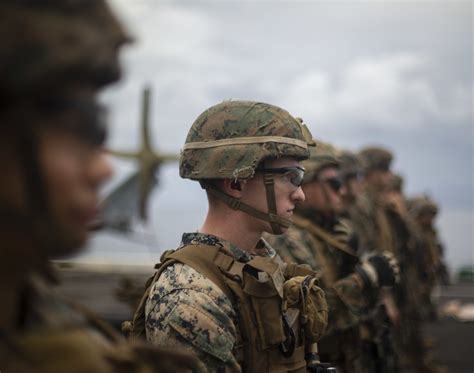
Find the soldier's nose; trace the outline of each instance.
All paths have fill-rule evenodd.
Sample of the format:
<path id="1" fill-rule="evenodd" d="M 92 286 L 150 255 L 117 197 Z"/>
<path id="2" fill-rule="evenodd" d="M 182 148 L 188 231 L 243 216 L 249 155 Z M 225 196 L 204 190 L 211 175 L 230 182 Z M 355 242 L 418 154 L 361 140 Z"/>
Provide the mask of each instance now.
<path id="1" fill-rule="evenodd" d="M 305 199 L 305 195 L 300 185 L 292 194 L 292 198 L 294 202 L 303 202 Z"/>
<path id="2" fill-rule="evenodd" d="M 90 182 L 96 186 L 99 186 L 112 177 L 113 173 L 113 168 L 107 155 L 105 150 L 101 149 L 97 151 L 96 156 L 91 159 L 89 166 L 88 175 Z"/>

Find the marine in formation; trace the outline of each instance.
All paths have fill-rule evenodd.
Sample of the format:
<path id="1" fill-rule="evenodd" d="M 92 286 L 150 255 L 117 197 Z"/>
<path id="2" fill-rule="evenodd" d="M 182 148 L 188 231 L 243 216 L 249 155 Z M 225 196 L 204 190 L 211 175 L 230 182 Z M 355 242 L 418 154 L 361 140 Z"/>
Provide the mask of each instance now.
<path id="1" fill-rule="evenodd" d="M 287 262 L 294 261 L 309 265 L 320 273 L 322 287 L 325 292 L 329 308 L 329 321 L 327 330 L 319 344 L 321 358 L 335 364 L 339 372 L 357 372 L 370 371 L 362 358 L 360 330 L 361 317 L 375 306 L 382 288 L 394 285 L 398 276 L 398 268 L 393 256 L 388 253 L 372 253 L 363 257 L 359 257 L 358 241 L 348 219 L 340 219 L 344 208 L 343 199 L 345 186 L 340 176 L 341 166 L 340 152 L 328 144 L 317 142 L 316 148 L 311 150 L 311 157 L 302 163 L 306 171 L 302 188 L 307 198 L 296 208 L 293 225 L 286 234 L 267 239 Z"/>
<path id="2" fill-rule="evenodd" d="M 147 290 L 135 315 L 132 327 L 132 337 L 144 336 L 153 345 L 173 347 L 190 351 L 198 356 L 202 372 L 305 372 L 324 368 L 317 354 L 316 343 L 323 334 L 327 321 L 327 305 L 315 272 L 305 266 L 284 263 L 262 237 L 262 233 L 281 234 L 288 229 L 297 204 L 305 199 L 301 186 L 305 172 L 300 161 L 309 157 L 309 147 L 314 145 L 311 135 L 305 125 L 281 108 L 264 103 L 244 101 L 226 101 L 204 111 L 192 125 L 181 153 L 179 169 L 181 177 L 199 181 L 209 201 L 207 216 L 197 232 L 184 233 L 180 247 L 175 250 L 163 253 L 156 275 L 149 281 Z"/>

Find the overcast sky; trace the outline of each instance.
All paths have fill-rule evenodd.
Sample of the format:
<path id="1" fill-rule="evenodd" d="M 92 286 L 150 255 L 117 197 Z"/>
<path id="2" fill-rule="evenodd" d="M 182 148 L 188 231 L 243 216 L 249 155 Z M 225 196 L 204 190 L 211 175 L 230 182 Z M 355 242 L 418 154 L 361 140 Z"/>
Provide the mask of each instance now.
<path id="1" fill-rule="evenodd" d="M 438 224 L 443 239 L 449 248 L 448 257 L 453 266 L 473 261 L 473 35 L 473 1 L 172 1 L 112 0 L 111 4 L 137 42 L 122 53 L 125 76 L 121 83 L 108 90 L 103 97 L 110 109 L 111 135 L 109 144 L 112 148 L 133 150 L 139 146 L 139 94 L 145 83 L 153 87 L 152 127 L 154 144 L 159 150 L 178 152 L 194 119 L 207 107 L 226 99 L 244 99 L 268 102 L 282 107 L 305 120 L 315 137 L 355 151 L 366 145 L 381 144 L 394 151 L 396 159 L 394 168 L 405 177 L 407 194 L 427 192 L 440 203 L 442 212 Z M 180 231 L 198 229 L 206 207 L 202 192 L 193 182 L 179 180 L 177 165 L 169 165 L 161 171 L 161 187 L 153 197 L 151 230 L 156 231 L 158 243 L 168 248 L 176 245 Z M 122 176 L 134 166 L 120 162 L 118 176 Z"/>

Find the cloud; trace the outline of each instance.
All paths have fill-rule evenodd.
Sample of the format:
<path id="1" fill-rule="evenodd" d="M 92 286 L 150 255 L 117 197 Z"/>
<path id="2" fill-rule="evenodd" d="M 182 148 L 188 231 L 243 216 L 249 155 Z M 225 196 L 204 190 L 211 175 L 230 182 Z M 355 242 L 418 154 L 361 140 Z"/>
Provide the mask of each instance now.
<path id="1" fill-rule="evenodd" d="M 297 2 L 267 1 L 199 1 L 111 0 L 112 5 L 137 41 L 124 54 L 125 79 L 102 96 L 110 110 L 110 121 L 113 125 L 110 144 L 117 149 L 137 149 L 139 141 L 140 92 L 145 82 L 153 86 L 152 119 L 153 141 L 156 149 L 177 152 L 182 145 L 192 121 L 206 108 L 227 98 L 261 100 L 281 106 L 297 116 L 302 116 L 312 128 L 314 135 L 353 150 L 370 143 L 387 145 L 396 155 L 395 168 L 405 174 L 409 193 L 430 190 L 442 206 L 442 211 L 460 210 L 459 220 L 472 215 L 472 97 L 472 6 L 470 2 L 414 1 L 378 2 L 370 1 L 352 2 L 303 1 Z M 206 208 L 203 193 L 198 184 L 179 179 L 176 163 L 164 166 L 159 175 L 161 183 L 151 202 L 152 226 L 162 246 L 174 247 L 182 230 L 195 230 L 202 221 Z M 462 230 L 446 227 L 447 245 L 465 253 L 472 248 L 472 238 Z M 119 178 L 134 168 L 134 164 L 116 161 Z M 459 226 L 447 215 L 454 228 Z M 464 253 L 459 260 L 467 260 Z"/>
<path id="2" fill-rule="evenodd" d="M 337 73 L 330 73 L 315 69 L 303 72 L 291 81 L 287 93 L 288 108 L 304 117 L 308 123 L 315 122 L 318 128 L 339 128 L 342 132 L 354 126 L 360 129 L 375 128 L 406 130 L 428 127 L 434 123 L 465 124 L 472 118 L 472 107 L 468 103 L 472 86 L 445 86 L 443 92 L 439 92 L 429 74 L 434 64 L 430 58 L 414 53 L 407 53 L 373 57 L 360 58 Z"/>

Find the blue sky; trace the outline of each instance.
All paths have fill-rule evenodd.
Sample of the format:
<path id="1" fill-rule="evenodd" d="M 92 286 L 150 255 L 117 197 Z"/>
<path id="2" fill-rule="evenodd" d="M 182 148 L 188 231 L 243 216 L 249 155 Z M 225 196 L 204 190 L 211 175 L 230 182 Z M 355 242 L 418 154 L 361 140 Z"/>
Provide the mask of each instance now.
<path id="1" fill-rule="evenodd" d="M 453 266 L 473 262 L 473 107 L 472 39 L 473 3 L 468 1 L 171 1 L 115 0 L 110 3 L 137 41 L 123 52 L 125 75 L 121 83 L 109 89 L 102 97 L 110 109 L 111 135 L 109 144 L 113 148 L 132 150 L 139 146 L 138 125 L 140 91 L 145 83 L 153 87 L 153 107 L 152 120 L 155 146 L 160 150 L 178 152 L 193 121 L 205 108 L 226 99 L 248 99 L 276 104 L 303 118 L 316 137 L 346 148 L 357 150 L 368 144 L 383 144 L 395 153 L 394 168 L 405 177 L 407 194 L 427 192 L 442 205 L 438 226 L 448 249 L 448 259 Z M 176 165 L 168 165 L 161 173 L 161 189 L 156 192 L 151 205 L 153 218 L 148 230 L 156 232 L 157 246 L 173 247 L 179 239 L 179 231 L 198 229 L 206 208 L 198 186 L 179 179 Z M 119 179 L 134 167 L 130 163 L 117 162 Z M 177 218 L 162 219 L 163 213 Z M 94 248 L 103 245 L 95 239 Z M 150 248 L 153 257 L 157 248 Z"/>

